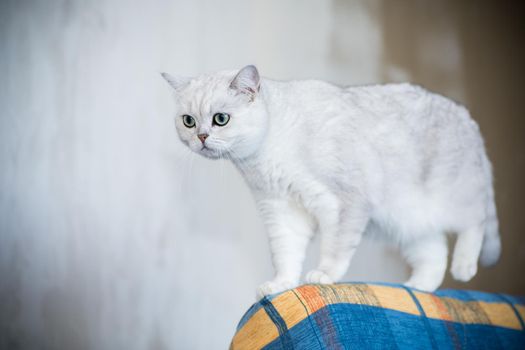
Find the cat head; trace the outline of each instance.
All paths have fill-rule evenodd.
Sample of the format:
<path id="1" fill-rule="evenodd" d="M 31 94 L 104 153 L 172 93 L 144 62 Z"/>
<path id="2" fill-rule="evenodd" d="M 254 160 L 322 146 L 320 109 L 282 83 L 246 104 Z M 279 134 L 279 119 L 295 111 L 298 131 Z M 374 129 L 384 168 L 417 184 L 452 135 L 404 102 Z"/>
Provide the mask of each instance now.
<path id="1" fill-rule="evenodd" d="M 260 88 L 260 76 L 255 66 L 249 65 L 237 72 L 220 72 L 209 75 L 204 75 L 194 78 L 174 77 L 166 73 L 161 74 L 174 89 L 177 109 L 175 120 L 177 131 L 181 141 L 193 151 L 206 157 L 214 159 L 220 158 L 241 159 L 251 156 L 257 151 L 266 133 L 267 127 L 267 115 Z"/>

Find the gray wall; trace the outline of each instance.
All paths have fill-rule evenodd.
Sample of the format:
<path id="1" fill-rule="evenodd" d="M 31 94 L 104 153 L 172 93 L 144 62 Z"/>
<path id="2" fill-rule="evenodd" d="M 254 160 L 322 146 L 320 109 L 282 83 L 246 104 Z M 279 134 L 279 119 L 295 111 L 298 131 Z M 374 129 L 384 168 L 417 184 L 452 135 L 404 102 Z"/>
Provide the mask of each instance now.
<path id="1" fill-rule="evenodd" d="M 499 62 L 505 65 L 508 52 L 498 55 L 488 46 L 469 44 L 464 33 L 482 27 L 483 19 L 464 19 L 474 10 L 468 6 L 434 5 L 429 1 L 406 1 L 402 7 L 379 1 L 245 1 L 241 0 L 115 1 L 3 1 L 0 6 L 0 286 L 0 348 L 18 349 L 226 349 L 238 320 L 254 300 L 255 287 L 273 275 L 266 240 L 249 192 L 231 164 L 197 158 L 180 144 L 174 132 L 171 92 L 158 73 L 162 71 L 187 75 L 256 63 L 264 76 L 281 79 L 320 78 L 344 84 L 402 80 L 416 81 L 471 105 L 491 109 L 490 96 L 477 86 L 476 49 L 499 57 Z M 523 193 L 523 141 L 506 141 L 505 129 L 516 138 L 523 129 L 523 122 L 511 123 L 511 115 L 484 114 L 480 107 L 481 122 L 497 172 L 500 207 L 513 210 L 502 215 L 504 234 L 514 234 L 512 244 L 499 269 L 483 273 L 467 287 L 524 293 L 524 284 L 511 276 L 524 263 L 523 220 L 518 218 L 518 195 Z M 364 241 L 346 277 L 350 280 L 402 281 L 407 275 L 406 268 L 392 249 L 379 242 Z M 317 242 L 313 242 L 307 267 L 315 265 Z M 491 42 L 497 47 L 502 32 L 494 34 Z M 501 82 L 513 82 L 516 77 L 504 75 Z M 498 106 L 505 105 L 505 95 L 499 94 Z M 494 10 L 481 6 L 481 11 L 482 15 Z M 474 26 L 461 31 L 466 21 Z M 491 73 L 498 78 L 496 66 Z"/>

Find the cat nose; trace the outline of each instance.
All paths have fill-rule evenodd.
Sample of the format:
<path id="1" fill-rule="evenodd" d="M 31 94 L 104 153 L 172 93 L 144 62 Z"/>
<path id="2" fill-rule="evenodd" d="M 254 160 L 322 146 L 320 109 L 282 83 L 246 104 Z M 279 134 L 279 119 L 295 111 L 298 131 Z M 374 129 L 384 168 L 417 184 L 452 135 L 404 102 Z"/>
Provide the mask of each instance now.
<path id="1" fill-rule="evenodd" d="M 202 143 L 203 145 L 206 139 L 209 135 L 207 134 L 199 134 L 197 135 L 200 140 Z"/>

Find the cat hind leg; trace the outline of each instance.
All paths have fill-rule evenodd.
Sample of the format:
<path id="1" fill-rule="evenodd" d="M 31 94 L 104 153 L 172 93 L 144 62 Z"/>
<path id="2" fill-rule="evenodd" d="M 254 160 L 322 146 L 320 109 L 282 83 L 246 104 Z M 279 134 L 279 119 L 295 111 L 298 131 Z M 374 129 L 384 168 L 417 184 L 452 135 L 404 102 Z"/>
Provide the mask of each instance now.
<path id="1" fill-rule="evenodd" d="M 479 258 L 482 246 L 484 233 L 483 227 L 478 226 L 459 233 L 455 246 L 452 261 L 450 272 L 454 278 L 459 281 L 466 282 L 473 278 L 477 271 Z"/>

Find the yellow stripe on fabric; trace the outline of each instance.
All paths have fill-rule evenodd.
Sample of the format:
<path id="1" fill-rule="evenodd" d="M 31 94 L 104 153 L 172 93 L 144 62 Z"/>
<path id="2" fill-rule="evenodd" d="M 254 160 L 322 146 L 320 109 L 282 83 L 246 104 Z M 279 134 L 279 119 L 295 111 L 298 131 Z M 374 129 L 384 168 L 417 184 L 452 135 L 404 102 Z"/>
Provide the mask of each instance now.
<path id="1" fill-rule="evenodd" d="M 286 324 L 287 328 L 290 329 L 309 316 L 327 305 L 341 303 L 348 303 L 386 308 L 418 316 L 420 313 L 410 294 L 403 288 L 379 285 L 357 284 L 337 284 L 333 285 L 304 285 L 292 290 L 283 293 L 274 298 L 271 302 Z M 465 301 L 449 297 L 441 297 L 428 293 L 414 291 L 413 293 L 428 318 L 468 324 L 480 324 L 498 326 L 518 330 L 523 329 L 518 317 L 510 305 L 506 303 L 492 303 L 480 301 Z M 276 339 L 279 335 L 278 329 L 267 314 L 265 310 L 261 307 L 236 334 L 231 344 L 231 350 L 248 349 L 260 349 Z M 513 305 L 524 320 L 525 318 L 525 306 L 517 304 Z"/>
<path id="2" fill-rule="evenodd" d="M 414 294 L 418 300 L 424 312 L 428 318 L 438 319 L 442 320 L 453 321 L 453 317 L 449 314 L 447 306 L 442 302 L 441 298 L 434 296 L 436 295 L 414 291 Z"/>
<path id="3" fill-rule="evenodd" d="M 524 305 L 514 304 L 515 307 L 520 315 L 521 319 L 525 322 L 525 307 Z"/>
<path id="4" fill-rule="evenodd" d="M 288 329 L 291 328 L 304 319 L 309 316 L 307 312 L 304 305 L 298 300 L 298 296 L 292 291 L 290 290 L 276 297 L 276 298 L 271 301 L 275 308 L 284 320 Z"/>
<path id="5" fill-rule="evenodd" d="M 485 324 L 490 325 L 491 323 L 490 319 L 478 301 L 469 301 L 469 302 L 453 298 L 445 297 L 441 299 L 441 300 L 446 307 L 453 321 L 465 324 Z"/>
<path id="6" fill-rule="evenodd" d="M 523 330 L 520 322 L 511 306 L 505 303 L 496 303 L 478 302 L 481 307 L 485 312 L 490 320 L 492 325 L 504 327 L 519 330 Z"/>
<path id="7" fill-rule="evenodd" d="M 370 290 L 374 293 L 379 302 L 381 307 L 394 310 L 403 312 L 414 315 L 420 315 L 420 313 L 410 294 L 403 288 L 399 288 L 387 286 L 375 285 L 369 285 Z"/>
<path id="8" fill-rule="evenodd" d="M 329 294 L 323 293 L 328 296 L 329 300 L 333 303 L 348 303 L 362 305 L 375 306 L 379 307 L 380 303 L 375 296 L 370 290 L 369 285 L 363 284 L 355 284 L 349 285 L 338 284 L 330 286 L 326 286 L 331 288 L 333 292 Z"/>
<path id="9" fill-rule="evenodd" d="M 333 285 L 308 285 L 302 286 L 296 289 L 299 296 L 302 302 L 307 308 L 310 315 L 326 305 L 341 303 L 347 303 L 380 307 L 391 309 L 415 315 L 420 315 L 416 305 L 410 295 L 405 289 L 387 286 L 376 285 L 358 284 L 347 285 L 341 284 Z"/>
<path id="10" fill-rule="evenodd" d="M 446 297 L 441 298 L 434 295 L 415 291 L 414 293 L 428 318 L 443 320 L 467 324 L 480 324 L 491 325 L 520 330 L 522 329 L 520 322 L 510 305 L 506 303 L 491 303 L 480 301 L 464 301 L 452 298 Z"/>
<path id="11" fill-rule="evenodd" d="M 368 285 L 364 284 L 341 285 L 336 284 L 332 285 L 305 285 L 297 288 L 296 291 L 301 301 L 306 307 L 309 314 L 311 314 L 328 305 L 340 303 L 348 303 L 352 304 L 376 306 L 379 307 L 379 303 L 375 297 L 370 291 Z"/>
<path id="12" fill-rule="evenodd" d="M 230 347 L 232 350 L 255 349 L 260 349 L 268 344 L 279 336 L 278 329 L 269 317 L 263 307 L 253 315 L 251 317 L 235 335 L 233 339 Z"/>

